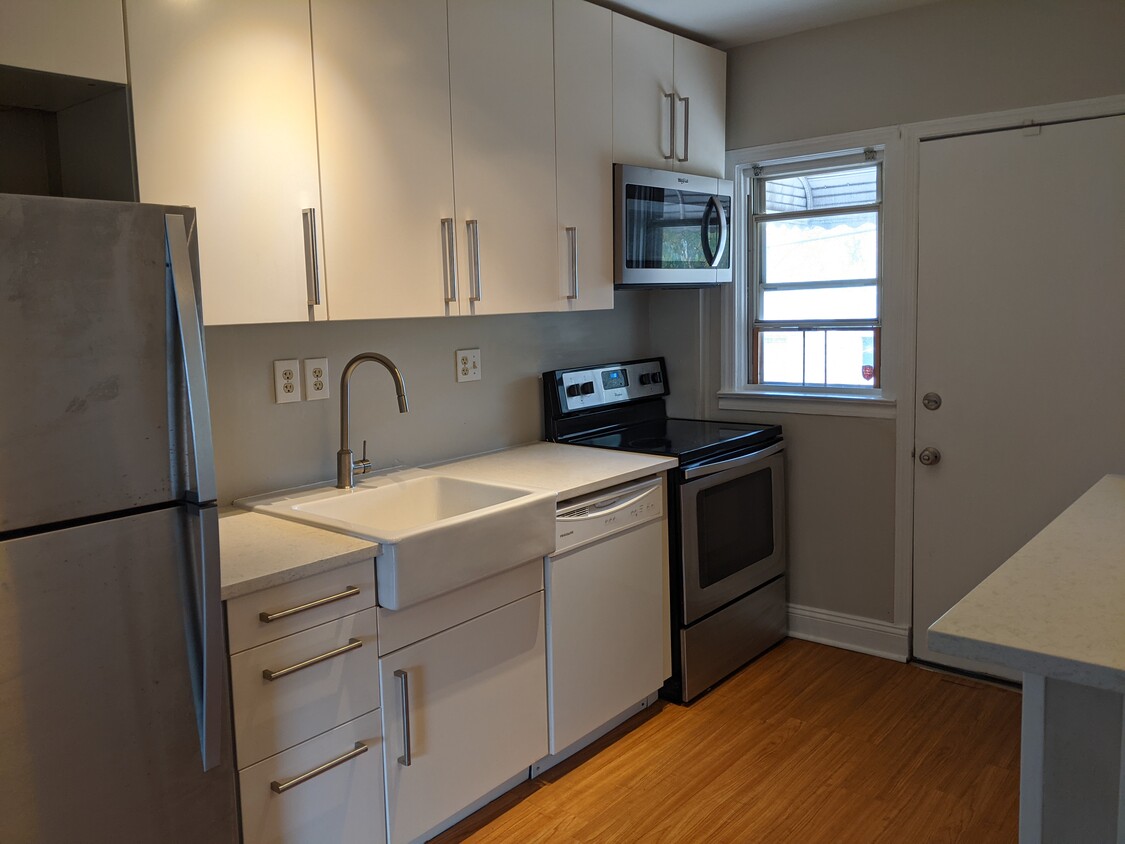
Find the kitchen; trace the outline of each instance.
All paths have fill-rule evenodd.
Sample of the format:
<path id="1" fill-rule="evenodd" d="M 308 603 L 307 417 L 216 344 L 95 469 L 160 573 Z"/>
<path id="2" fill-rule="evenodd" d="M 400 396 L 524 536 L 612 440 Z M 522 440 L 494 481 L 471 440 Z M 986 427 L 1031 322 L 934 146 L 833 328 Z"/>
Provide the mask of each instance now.
<path id="1" fill-rule="evenodd" d="M 352 354 L 369 349 L 384 353 L 401 366 L 409 382 L 412 413 L 398 415 L 385 374 L 372 367 L 358 369 L 353 386 L 354 439 L 367 438 L 375 467 L 421 465 L 541 439 L 539 374 L 552 368 L 663 355 L 670 366 L 670 413 L 678 416 L 780 421 L 789 445 L 790 627 L 795 634 L 906 658 L 911 594 L 901 578 L 903 491 L 898 458 L 912 427 L 899 419 L 728 410 L 717 405 L 721 381 L 721 295 L 708 291 L 619 292 L 612 311 L 294 324 L 211 326 L 206 336 L 220 502 L 332 477 L 338 437 L 337 401 L 273 403 L 272 361 L 327 357 L 333 379 Z M 736 47 L 728 56 L 727 149 L 733 150 L 885 126 L 1120 95 L 1123 73 L 1116 49 L 1121 19 L 1115 3 L 1042 4 L 1032 16 L 1019 4 L 945 2 Z M 480 382 L 456 383 L 451 370 L 454 351 L 480 347 L 483 373 Z M 832 72 L 842 63 L 858 65 L 853 75 Z"/>

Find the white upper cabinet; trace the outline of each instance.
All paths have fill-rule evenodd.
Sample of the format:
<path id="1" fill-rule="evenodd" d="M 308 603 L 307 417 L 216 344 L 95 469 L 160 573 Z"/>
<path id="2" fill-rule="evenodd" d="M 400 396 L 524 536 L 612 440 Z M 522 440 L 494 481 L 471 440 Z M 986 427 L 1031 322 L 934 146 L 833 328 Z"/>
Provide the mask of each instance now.
<path id="1" fill-rule="evenodd" d="M 122 6 L 120 0 L 83 0 L 79 3 L 68 0 L 5 0 L 0 19 L 0 63 L 10 66 L 126 84 L 127 80 Z"/>
<path id="2" fill-rule="evenodd" d="M 557 265 L 553 23 L 552 0 L 449 0 L 449 42 L 454 174 L 457 207 L 456 224 L 459 264 L 460 313 L 489 314 L 556 310 L 561 306 Z"/>
<path id="3" fill-rule="evenodd" d="M 615 13 L 613 19 L 614 158 L 615 162 L 721 177 L 725 170 L 725 130 L 726 58 L 725 53 Z"/>
<path id="4" fill-rule="evenodd" d="M 326 292 L 310 264 L 319 250 L 314 226 L 308 227 L 306 209 L 318 210 L 320 202 L 308 0 L 194 0 L 127 0 L 133 102 L 140 200 L 150 202 L 190 205 L 197 207 L 205 324 L 224 324 L 299 321 L 327 317 Z M 318 295 L 321 305 L 310 304 Z"/>
<path id="5" fill-rule="evenodd" d="M 446 305 L 453 292 L 442 260 L 453 240 L 454 194 L 446 0 L 311 0 L 324 228 L 324 270 L 332 291 L 332 319 L 439 316 L 458 312 L 458 304 Z"/>
<path id="6" fill-rule="evenodd" d="M 554 0 L 555 101 L 555 123 L 558 220 L 559 292 L 561 306 L 568 310 L 608 309 L 613 307 L 612 201 L 613 117 L 612 12 L 581 0 Z"/>

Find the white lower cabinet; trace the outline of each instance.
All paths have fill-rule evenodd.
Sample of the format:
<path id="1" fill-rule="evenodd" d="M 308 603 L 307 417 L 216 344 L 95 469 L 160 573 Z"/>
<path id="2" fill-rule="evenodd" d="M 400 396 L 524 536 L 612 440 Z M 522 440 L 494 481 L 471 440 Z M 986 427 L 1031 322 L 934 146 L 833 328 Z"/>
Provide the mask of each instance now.
<path id="1" fill-rule="evenodd" d="M 244 844 L 305 844 L 309 842 L 331 842 L 335 844 L 380 844 L 386 840 L 384 823 L 382 737 L 379 710 L 375 710 L 240 771 L 240 793 Z"/>
<path id="2" fill-rule="evenodd" d="M 543 592 L 537 592 L 384 656 L 379 660 L 382 695 L 388 836 L 391 843 L 416 841 L 547 754 L 545 626 Z"/>

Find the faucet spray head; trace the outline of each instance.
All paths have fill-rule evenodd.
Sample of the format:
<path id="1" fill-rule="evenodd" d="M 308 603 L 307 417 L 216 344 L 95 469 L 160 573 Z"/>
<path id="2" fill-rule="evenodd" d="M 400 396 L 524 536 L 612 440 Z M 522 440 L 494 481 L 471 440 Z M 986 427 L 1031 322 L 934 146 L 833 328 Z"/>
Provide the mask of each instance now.
<path id="1" fill-rule="evenodd" d="M 397 393 L 398 407 L 400 413 L 407 413 L 409 410 L 407 395 L 404 393 Z"/>

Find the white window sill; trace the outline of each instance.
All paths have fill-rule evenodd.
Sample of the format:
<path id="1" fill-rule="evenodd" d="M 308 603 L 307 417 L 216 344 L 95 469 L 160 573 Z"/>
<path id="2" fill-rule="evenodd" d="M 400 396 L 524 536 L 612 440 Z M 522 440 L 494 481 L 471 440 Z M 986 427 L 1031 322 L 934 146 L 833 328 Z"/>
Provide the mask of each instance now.
<path id="1" fill-rule="evenodd" d="M 896 401 L 879 395 L 831 394 L 816 394 L 793 392 L 781 390 L 756 390 L 752 391 L 719 391 L 718 396 L 719 410 L 734 410 L 870 418 L 895 418 L 897 414 Z"/>

